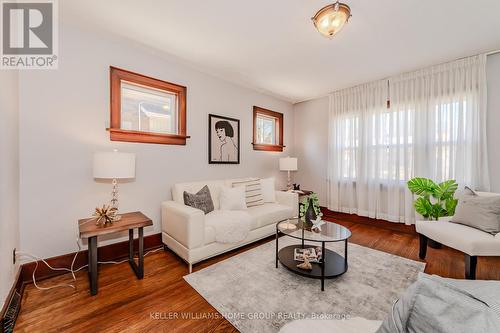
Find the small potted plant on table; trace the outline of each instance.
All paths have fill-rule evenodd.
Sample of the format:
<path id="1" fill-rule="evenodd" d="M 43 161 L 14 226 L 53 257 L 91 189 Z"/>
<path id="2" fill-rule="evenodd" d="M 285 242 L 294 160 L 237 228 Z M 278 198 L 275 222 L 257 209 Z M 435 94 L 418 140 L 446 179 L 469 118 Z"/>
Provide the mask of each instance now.
<path id="1" fill-rule="evenodd" d="M 318 195 L 316 193 L 312 193 L 306 197 L 300 204 L 300 210 L 299 214 L 307 230 L 311 230 L 313 223 L 317 218 L 322 216 L 319 201 Z"/>

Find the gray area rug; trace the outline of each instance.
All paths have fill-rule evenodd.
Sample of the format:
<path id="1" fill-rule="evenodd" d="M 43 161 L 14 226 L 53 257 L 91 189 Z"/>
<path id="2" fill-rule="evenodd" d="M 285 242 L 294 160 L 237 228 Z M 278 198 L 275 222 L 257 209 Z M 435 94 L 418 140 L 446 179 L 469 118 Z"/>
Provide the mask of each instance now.
<path id="1" fill-rule="evenodd" d="M 292 320 L 308 318 L 321 319 L 337 319 L 353 317 L 361 317 L 374 320 L 383 320 L 395 301 L 417 277 L 418 273 L 424 270 L 426 264 L 349 243 L 349 269 L 345 274 L 335 279 L 325 280 L 325 291 L 320 291 L 320 280 L 302 277 L 291 272 L 280 264 L 278 269 L 275 268 L 275 241 L 265 244 L 186 276 L 183 278 L 230 322 L 241 332 L 250 333 L 277 332 L 283 325 Z M 279 243 L 281 248 L 299 242 L 289 237 L 281 237 Z M 327 245 L 328 248 L 343 254 L 344 242 Z"/>

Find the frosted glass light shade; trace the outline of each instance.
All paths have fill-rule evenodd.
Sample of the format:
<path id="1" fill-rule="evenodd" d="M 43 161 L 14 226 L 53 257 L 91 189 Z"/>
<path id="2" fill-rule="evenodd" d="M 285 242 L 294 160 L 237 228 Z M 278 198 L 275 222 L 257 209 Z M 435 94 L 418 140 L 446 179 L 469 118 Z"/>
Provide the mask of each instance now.
<path id="1" fill-rule="evenodd" d="M 328 37 L 332 37 L 340 31 L 348 21 L 351 15 L 350 9 L 348 5 L 338 2 L 328 5 L 320 9 L 315 15 L 312 20 L 317 30 L 324 36 Z"/>
<path id="2" fill-rule="evenodd" d="M 298 170 L 297 167 L 297 158 L 291 157 L 287 157 L 283 158 L 280 158 L 279 162 L 279 166 L 281 171 L 294 171 Z"/>
<path id="3" fill-rule="evenodd" d="M 94 153 L 93 166 L 93 174 L 94 178 L 105 179 L 126 179 L 135 178 L 135 154 L 131 153 L 124 153 L 116 151 L 111 152 L 100 152 Z"/>

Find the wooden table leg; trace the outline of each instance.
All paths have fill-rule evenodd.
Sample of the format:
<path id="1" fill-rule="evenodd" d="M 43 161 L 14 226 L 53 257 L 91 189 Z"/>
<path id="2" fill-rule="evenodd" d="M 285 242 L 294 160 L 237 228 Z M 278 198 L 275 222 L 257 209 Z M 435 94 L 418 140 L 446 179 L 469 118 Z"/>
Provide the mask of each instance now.
<path id="1" fill-rule="evenodd" d="M 143 227 L 138 227 L 138 247 L 139 245 L 138 254 L 138 263 L 135 262 L 134 255 L 134 245 L 133 247 L 134 236 L 133 229 L 129 229 L 129 263 L 132 269 L 136 275 L 138 279 L 143 279 L 144 275 L 144 238 Z"/>
<path id="2" fill-rule="evenodd" d="M 92 237 L 88 238 L 88 272 L 89 276 L 90 292 L 92 296 L 96 295 L 98 291 L 98 286 L 97 279 L 98 275 L 97 268 L 97 236 Z"/>
<path id="3" fill-rule="evenodd" d="M 133 244 L 134 236 L 134 229 L 129 229 L 129 261 L 134 261 L 134 248 Z"/>
<path id="4" fill-rule="evenodd" d="M 138 262 L 138 277 L 139 279 L 143 279 L 144 275 L 144 238 L 143 227 L 139 227 L 141 228 L 138 228 L 138 234 L 139 238 L 138 243 L 139 241 L 138 247 L 139 245 Z"/>

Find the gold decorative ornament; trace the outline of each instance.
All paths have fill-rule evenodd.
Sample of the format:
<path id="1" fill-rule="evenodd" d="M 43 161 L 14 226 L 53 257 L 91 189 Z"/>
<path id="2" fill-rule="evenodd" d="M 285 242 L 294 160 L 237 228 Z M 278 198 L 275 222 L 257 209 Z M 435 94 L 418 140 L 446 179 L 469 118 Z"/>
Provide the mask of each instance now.
<path id="1" fill-rule="evenodd" d="M 309 261 L 308 257 L 305 253 L 303 256 L 304 262 L 300 264 L 297 265 L 297 268 L 305 270 L 312 270 L 312 266 L 310 262 Z"/>
<path id="2" fill-rule="evenodd" d="M 117 212 L 117 208 L 112 206 L 113 205 L 103 205 L 102 208 L 96 207 L 95 211 L 92 218 L 96 219 L 96 225 L 100 224 L 104 226 L 108 224 L 111 224 L 119 219 L 116 218 L 118 217 Z"/>

